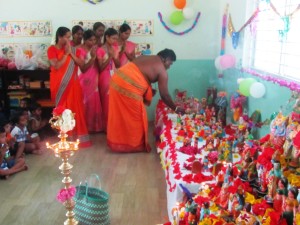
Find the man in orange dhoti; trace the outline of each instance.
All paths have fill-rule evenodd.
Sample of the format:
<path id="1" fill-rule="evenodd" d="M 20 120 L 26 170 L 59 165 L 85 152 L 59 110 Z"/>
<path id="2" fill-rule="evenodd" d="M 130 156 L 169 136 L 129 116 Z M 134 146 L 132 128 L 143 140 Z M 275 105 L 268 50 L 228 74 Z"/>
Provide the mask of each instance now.
<path id="1" fill-rule="evenodd" d="M 168 89 L 168 75 L 166 71 L 176 59 L 175 53 L 171 50 L 165 49 L 156 56 L 141 56 L 133 60 L 133 62 L 129 63 L 122 67 L 112 76 L 109 91 L 109 109 L 107 135 L 107 141 L 108 145 L 112 151 L 121 152 L 134 152 L 145 151 L 149 152 L 151 149 L 148 140 L 148 123 L 146 110 L 144 104 L 150 105 L 153 94 L 151 83 L 158 82 L 158 84 L 160 95 L 165 104 L 178 113 L 184 113 L 183 109 L 176 107 L 169 94 Z"/>

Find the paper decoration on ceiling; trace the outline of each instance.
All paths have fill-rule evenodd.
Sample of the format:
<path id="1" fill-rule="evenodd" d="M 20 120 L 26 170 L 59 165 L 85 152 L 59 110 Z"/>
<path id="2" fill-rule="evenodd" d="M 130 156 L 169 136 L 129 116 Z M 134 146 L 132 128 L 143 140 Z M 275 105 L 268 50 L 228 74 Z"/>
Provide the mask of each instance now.
<path id="1" fill-rule="evenodd" d="M 167 30 L 172 33 L 176 35 L 182 35 L 186 34 L 195 28 L 195 27 L 199 20 L 201 14 L 202 13 L 198 12 L 192 26 L 189 28 L 183 31 L 179 32 L 177 32 L 172 29 L 168 26 L 167 26 L 162 17 L 162 15 L 159 11 L 158 16 L 160 20 L 160 21 L 165 28 Z"/>
<path id="2" fill-rule="evenodd" d="M 104 0 L 85 0 L 83 1 L 88 2 L 94 5 L 95 5 L 103 1 Z"/>
<path id="3" fill-rule="evenodd" d="M 177 26 L 178 25 L 185 19 L 187 19 L 188 20 L 193 18 L 195 13 L 193 8 L 187 7 L 186 6 L 186 0 L 175 0 L 173 1 L 175 8 L 176 6 L 177 10 L 172 12 L 169 18 L 169 19 L 172 24 Z M 191 27 L 183 31 L 179 32 L 177 32 L 170 28 L 165 22 L 162 17 L 162 15 L 159 11 L 158 14 L 160 21 L 165 28 L 167 30 L 172 33 L 176 35 L 183 35 L 193 30 L 198 22 L 200 16 L 200 12 L 198 12 L 194 21 Z"/>

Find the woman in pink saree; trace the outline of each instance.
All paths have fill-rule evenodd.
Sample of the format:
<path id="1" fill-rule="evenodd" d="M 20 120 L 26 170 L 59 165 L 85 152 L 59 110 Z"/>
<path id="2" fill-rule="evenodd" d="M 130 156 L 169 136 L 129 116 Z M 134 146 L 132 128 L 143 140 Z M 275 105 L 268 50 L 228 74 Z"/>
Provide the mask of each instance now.
<path id="1" fill-rule="evenodd" d="M 98 48 L 97 53 L 98 64 L 100 69 L 99 83 L 100 99 L 102 107 L 102 118 L 103 128 L 106 133 L 107 127 L 108 115 L 109 93 L 109 88 L 111 77 L 114 73 L 116 68 L 120 65 L 119 57 L 119 53 L 117 45 L 118 37 L 118 32 L 113 28 L 108 28 L 104 34 L 104 43 L 101 48 Z"/>
<path id="2" fill-rule="evenodd" d="M 85 109 L 85 116 L 87 127 L 89 132 L 98 132 L 103 131 L 102 120 L 101 121 L 102 114 L 102 110 L 98 86 L 98 79 L 99 73 L 98 66 L 96 62 L 96 38 L 95 33 L 91 30 L 86 30 L 83 35 L 84 43 L 77 48 L 80 50 L 80 58 L 85 62 L 83 66 L 80 67 L 80 72 L 79 79 L 83 94 L 83 101 Z"/>
<path id="3" fill-rule="evenodd" d="M 127 24 L 125 23 L 121 25 L 119 29 L 119 38 L 118 43 L 119 49 L 120 67 L 121 67 L 131 61 L 135 58 L 135 52 L 136 44 L 130 41 L 128 41 L 129 36 L 130 38 L 131 31 L 131 27 Z"/>

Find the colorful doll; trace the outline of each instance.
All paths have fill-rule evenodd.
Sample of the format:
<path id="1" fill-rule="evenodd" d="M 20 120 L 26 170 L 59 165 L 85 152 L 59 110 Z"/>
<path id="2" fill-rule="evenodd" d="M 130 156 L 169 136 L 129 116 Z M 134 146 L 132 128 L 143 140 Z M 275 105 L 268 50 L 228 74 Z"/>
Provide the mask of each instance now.
<path id="1" fill-rule="evenodd" d="M 254 225 L 256 221 L 257 221 L 255 217 L 251 212 L 251 204 L 249 203 L 245 203 L 244 210 L 242 210 L 240 214 L 236 220 L 235 219 L 236 224 L 243 224 L 250 225 Z"/>
<path id="2" fill-rule="evenodd" d="M 220 193 L 218 195 L 215 200 L 216 204 L 223 209 L 227 210 L 228 206 L 228 202 L 230 193 L 228 191 L 229 184 L 224 182 L 221 189 Z"/>
<path id="3" fill-rule="evenodd" d="M 273 168 L 269 171 L 268 180 L 268 195 L 266 197 L 267 202 L 272 203 L 273 203 L 273 197 L 275 196 L 276 192 L 276 191 L 278 180 L 282 177 L 282 173 L 280 163 L 273 163 Z"/>
<path id="4" fill-rule="evenodd" d="M 294 138 L 293 141 L 293 146 L 291 154 L 291 162 L 289 164 L 290 167 L 294 168 L 298 168 L 299 166 L 300 147 L 300 132 L 298 132 Z"/>
<path id="5" fill-rule="evenodd" d="M 277 188 L 276 193 L 276 194 L 273 200 L 273 207 L 276 211 L 281 212 L 282 210 L 283 200 L 286 196 L 287 198 L 288 191 L 287 189 L 288 183 L 287 179 L 284 177 L 283 177 L 278 180 Z"/>
<path id="6" fill-rule="evenodd" d="M 281 112 L 278 113 L 278 114 L 272 122 L 271 121 L 270 128 L 271 132 L 270 133 L 270 140 L 273 145 L 278 148 L 281 148 L 283 145 L 285 141 L 286 131 L 286 121 L 287 117 L 283 116 Z"/>
<path id="7" fill-rule="evenodd" d="M 296 135 L 300 129 L 300 126 L 298 122 L 294 121 L 293 122 L 292 116 L 290 116 L 286 131 L 286 139 L 284 145 L 283 144 L 284 154 L 285 158 L 290 159 L 291 157 L 291 153 L 293 142 L 293 140 Z"/>
<path id="8" fill-rule="evenodd" d="M 285 220 L 286 220 L 287 224 L 288 225 L 293 225 L 294 219 L 294 215 L 295 215 L 299 204 L 297 200 L 298 190 L 296 187 L 293 187 L 289 189 L 287 197 L 283 199 L 283 209 L 282 207 L 283 213 L 282 215 Z"/>
<path id="9" fill-rule="evenodd" d="M 244 181 L 248 181 L 249 170 L 249 166 L 251 162 L 252 164 L 252 160 L 249 154 L 251 153 L 248 152 L 245 157 L 245 159 L 242 164 L 242 168 L 240 172 L 239 177 Z"/>
<path id="10" fill-rule="evenodd" d="M 230 101 L 230 105 L 231 109 L 233 112 L 233 119 L 236 123 L 242 115 L 243 111 L 243 106 L 247 99 L 246 97 L 242 95 L 238 92 L 235 92 L 231 97 Z"/>
<path id="11" fill-rule="evenodd" d="M 205 202 L 204 204 L 203 202 L 203 205 L 201 209 L 200 216 L 200 221 L 202 221 L 202 220 L 210 215 L 209 202 Z"/>

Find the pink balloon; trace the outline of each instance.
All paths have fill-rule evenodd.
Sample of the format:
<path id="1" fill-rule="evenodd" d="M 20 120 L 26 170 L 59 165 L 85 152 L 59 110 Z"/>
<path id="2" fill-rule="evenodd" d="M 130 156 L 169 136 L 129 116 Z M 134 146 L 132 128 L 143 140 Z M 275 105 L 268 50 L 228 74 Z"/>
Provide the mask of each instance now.
<path id="1" fill-rule="evenodd" d="M 225 55 L 221 56 L 220 61 L 220 66 L 222 69 L 226 69 L 234 67 L 236 62 L 235 57 L 236 56 L 231 55 L 227 54 L 229 55 Z"/>

